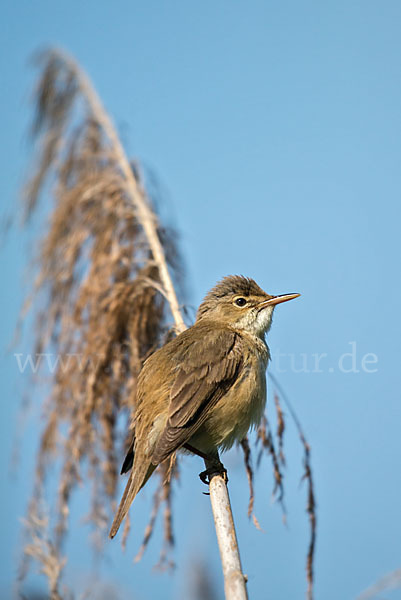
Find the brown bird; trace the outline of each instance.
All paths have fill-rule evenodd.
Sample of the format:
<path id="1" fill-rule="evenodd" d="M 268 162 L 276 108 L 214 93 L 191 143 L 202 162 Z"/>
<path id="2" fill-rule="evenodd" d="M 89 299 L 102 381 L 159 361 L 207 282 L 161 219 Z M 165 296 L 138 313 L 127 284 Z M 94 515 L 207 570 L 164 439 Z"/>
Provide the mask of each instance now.
<path id="1" fill-rule="evenodd" d="M 252 279 L 241 276 L 229 276 L 220 281 L 206 296 L 198 309 L 195 324 L 159 349 L 146 360 L 139 376 L 136 406 L 133 425 L 134 435 L 131 446 L 123 464 L 122 473 L 132 470 L 110 532 L 110 538 L 114 537 L 132 502 L 158 465 L 179 449 L 186 449 L 206 459 L 207 463 L 223 470 L 218 451 L 230 449 L 234 443 L 243 439 L 251 427 L 259 424 L 264 411 L 266 400 L 266 380 L 265 373 L 270 354 L 264 337 L 270 327 L 274 308 L 277 304 L 296 298 L 299 294 L 272 296 L 263 291 Z M 208 469 L 199 475 L 206 482 Z"/>

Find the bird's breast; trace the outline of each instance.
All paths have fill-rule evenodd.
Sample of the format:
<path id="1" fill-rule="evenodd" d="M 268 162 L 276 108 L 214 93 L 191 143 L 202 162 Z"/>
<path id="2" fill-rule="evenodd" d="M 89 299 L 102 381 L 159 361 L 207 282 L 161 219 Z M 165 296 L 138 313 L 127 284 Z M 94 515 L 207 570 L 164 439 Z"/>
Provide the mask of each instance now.
<path id="1" fill-rule="evenodd" d="M 196 447 L 206 452 L 210 451 L 218 447 L 222 450 L 227 450 L 237 441 L 241 441 L 250 429 L 259 424 L 265 409 L 266 399 L 266 369 L 269 351 L 265 353 L 250 353 L 244 357 L 243 367 L 235 383 L 217 403 L 204 423 L 192 438 L 191 442 Z"/>

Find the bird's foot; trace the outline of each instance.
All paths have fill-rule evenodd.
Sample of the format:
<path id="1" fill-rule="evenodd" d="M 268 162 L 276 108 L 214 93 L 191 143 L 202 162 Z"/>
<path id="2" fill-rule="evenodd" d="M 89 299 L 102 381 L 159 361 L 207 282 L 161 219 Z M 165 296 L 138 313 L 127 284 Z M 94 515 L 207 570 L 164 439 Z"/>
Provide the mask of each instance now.
<path id="1" fill-rule="evenodd" d="M 220 461 L 217 462 L 210 466 L 205 470 L 199 473 L 199 477 L 204 484 L 209 485 L 210 482 L 213 476 L 217 474 L 222 476 L 223 480 L 227 483 L 228 479 L 227 471 L 224 466 Z"/>

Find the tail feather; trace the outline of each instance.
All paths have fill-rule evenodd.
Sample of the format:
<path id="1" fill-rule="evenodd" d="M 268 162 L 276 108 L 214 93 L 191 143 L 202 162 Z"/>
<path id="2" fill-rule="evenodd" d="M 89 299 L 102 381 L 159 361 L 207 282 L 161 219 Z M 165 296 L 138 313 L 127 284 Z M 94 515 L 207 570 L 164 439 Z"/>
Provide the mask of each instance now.
<path id="1" fill-rule="evenodd" d="M 145 484 L 156 468 L 152 463 L 143 461 L 136 469 L 135 465 L 126 486 L 118 510 L 113 521 L 109 535 L 111 539 L 115 536 L 135 497 L 140 490 Z"/>

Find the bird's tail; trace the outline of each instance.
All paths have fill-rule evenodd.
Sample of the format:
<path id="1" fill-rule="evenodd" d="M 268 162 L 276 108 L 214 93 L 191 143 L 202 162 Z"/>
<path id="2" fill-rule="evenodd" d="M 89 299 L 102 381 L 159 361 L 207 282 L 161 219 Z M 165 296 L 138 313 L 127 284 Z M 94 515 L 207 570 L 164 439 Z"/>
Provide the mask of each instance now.
<path id="1" fill-rule="evenodd" d="M 128 512 L 129 508 L 135 497 L 140 490 L 145 484 L 156 468 L 156 466 L 149 462 L 144 460 L 139 462 L 135 456 L 135 464 L 125 489 L 117 512 L 113 521 L 111 529 L 109 534 L 110 538 L 114 538 L 120 526 L 122 521 Z"/>

